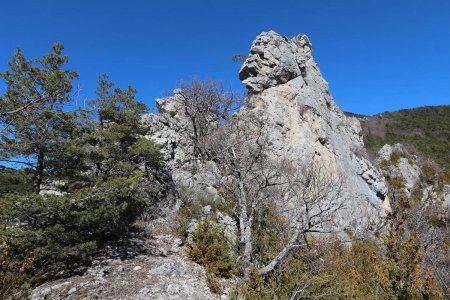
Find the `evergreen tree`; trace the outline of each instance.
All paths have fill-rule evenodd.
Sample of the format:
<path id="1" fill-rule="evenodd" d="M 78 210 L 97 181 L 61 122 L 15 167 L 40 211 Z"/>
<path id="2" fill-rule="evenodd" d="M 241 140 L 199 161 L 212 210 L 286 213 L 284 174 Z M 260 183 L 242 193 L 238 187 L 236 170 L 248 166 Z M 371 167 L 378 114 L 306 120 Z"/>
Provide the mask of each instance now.
<path id="1" fill-rule="evenodd" d="M 85 135 L 84 139 L 87 151 L 86 156 L 86 163 L 92 167 L 94 176 L 104 181 L 111 177 L 118 176 L 123 176 L 134 173 L 142 164 L 146 167 L 150 164 L 157 164 L 160 158 L 159 147 L 153 142 L 146 139 L 142 136 L 145 132 L 140 120 L 142 114 L 146 112 L 148 108 L 145 104 L 136 100 L 136 91 L 133 87 L 129 86 L 124 90 L 118 88 L 114 88 L 114 84 L 108 81 L 108 75 L 104 74 L 98 78 L 97 99 L 90 101 L 91 108 L 93 116 L 89 134 Z"/>
<path id="2" fill-rule="evenodd" d="M 70 110 L 72 82 L 77 77 L 77 73 L 64 68 L 68 57 L 62 54 L 63 46 L 55 43 L 52 52 L 32 62 L 27 60 L 20 50 L 15 53 L 9 65 L 11 70 L 0 74 L 7 83 L 7 91 L 1 96 L 0 131 L 0 161 L 27 167 L 17 170 L 0 165 L 0 248 L 4 250 L 0 255 L 0 284 L 0 297 L 13 297 L 28 286 L 33 286 L 52 276 L 68 275 L 93 259 L 96 252 L 109 242 L 126 237 L 132 223 L 144 212 L 151 212 L 159 189 L 151 177 L 144 176 L 143 167 L 160 167 L 160 147 L 142 136 L 145 132 L 139 120 L 148 107 L 135 99 L 136 90 L 130 86 L 123 90 L 115 87 L 104 74 L 99 78 L 98 98 L 90 102 L 92 110 Z M 56 195 L 40 193 L 45 184 L 55 185 L 58 181 L 64 183 L 65 193 Z M 28 181 L 33 181 L 33 187 L 28 185 Z"/>
<path id="3" fill-rule="evenodd" d="M 74 79 L 78 78 L 78 73 L 65 68 L 69 56 L 63 54 L 63 44 L 54 44 L 51 52 L 33 61 L 27 60 L 20 49 L 15 52 L 12 59 L 9 63 L 10 70 L 0 73 L 0 76 L 6 81 L 6 92 L 0 97 L 0 125 L 1 129 L 0 146 L 0 161 L 12 163 L 30 168 L 33 173 L 33 189 L 36 194 L 40 192 L 46 176 L 58 169 L 57 165 L 62 162 L 67 163 L 71 159 L 63 158 L 68 140 L 75 134 L 75 130 L 78 126 L 77 121 L 77 113 L 68 111 L 68 106 L 72 99 L 71 93 Z"/>

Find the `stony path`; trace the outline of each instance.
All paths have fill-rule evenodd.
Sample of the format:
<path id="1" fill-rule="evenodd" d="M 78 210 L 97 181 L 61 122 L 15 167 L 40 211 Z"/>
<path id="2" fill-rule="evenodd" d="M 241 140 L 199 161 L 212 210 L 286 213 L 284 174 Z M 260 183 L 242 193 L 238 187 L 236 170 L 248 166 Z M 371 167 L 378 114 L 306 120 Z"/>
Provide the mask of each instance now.
<path id="1" fill-rule="evenodd" d="M 179 239 L 170 234 L 158 234 L 145 241 L 145 246 L 153 250 L 154 254 L 139 255 L 129 259 L 108 259 L 95 261 L 85 274 L 45 283 L 34 290 L 32 294 L 32 300 L 45 299 L 159 299 L 163 300 L 174 299 L 220 299 L 220 296 L 212 294 L 207 286 L 205 272 L 202 267 L 188 259 Z M 223 294 L 222 299 L 227 297 Z"/>

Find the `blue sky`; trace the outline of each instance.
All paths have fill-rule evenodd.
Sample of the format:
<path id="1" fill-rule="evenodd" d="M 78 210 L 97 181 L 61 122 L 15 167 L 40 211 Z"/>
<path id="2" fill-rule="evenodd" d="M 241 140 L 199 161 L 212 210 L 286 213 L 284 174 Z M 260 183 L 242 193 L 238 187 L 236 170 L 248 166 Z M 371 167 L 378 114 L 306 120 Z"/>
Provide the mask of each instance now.
<path id="1" fill-rule="evenodd" d="M 238 53 L 247 54 L 253 40 L 262 31 L 273 30 L 290 37 L 300 33 L 308 34 L 314 46 L 313 53 L 337 103 L 346 111 L 367 114 L 426 105 L 450 104 L 450 1 L 442 0 L 389 0 L 372 1 L 368 0 L 250 1 L 136 1 L 109 1 L 1 0 L 0 21 L 0 70 L 5 70 L 14 48 L 20 46 L 29 59 L 48 52 L 53 42 L 63 42 L 70 57 L 70 67 L 80 73 L 80 101 L 93 97 L 97 75 L 106 71 L 119 86 L 130 84 L 137 88 L 139 98 L 154 108 L 154 100 L 176 87 L 180 80 L 189 80 L 195 76 L 220 80 L 238 90 L 244 89 L 237 77 L 239 65 L 231 61 L 231 55 Z"/>

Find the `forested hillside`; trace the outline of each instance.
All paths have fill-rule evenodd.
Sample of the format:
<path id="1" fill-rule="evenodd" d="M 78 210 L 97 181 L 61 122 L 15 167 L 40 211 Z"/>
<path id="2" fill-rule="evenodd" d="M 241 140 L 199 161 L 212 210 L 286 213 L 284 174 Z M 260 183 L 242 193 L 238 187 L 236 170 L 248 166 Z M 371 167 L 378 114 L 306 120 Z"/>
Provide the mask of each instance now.
<path id="1" fill-rule="evenodd" d="M 366 116 L 350 114 L 356 116 L 360 121 L 363 129 L 365 145 L 368 150 L 375 152 L 379 150 L 383 145 L 399 143 L 409 146 L 410 150 L 415 151 L 426 158 L 432 159 L 450 171 L 450 105 L 446 106 L 428 106 L 411 109 L 406 109 L 393 112 L 386 112 L 371 116 Z"/>

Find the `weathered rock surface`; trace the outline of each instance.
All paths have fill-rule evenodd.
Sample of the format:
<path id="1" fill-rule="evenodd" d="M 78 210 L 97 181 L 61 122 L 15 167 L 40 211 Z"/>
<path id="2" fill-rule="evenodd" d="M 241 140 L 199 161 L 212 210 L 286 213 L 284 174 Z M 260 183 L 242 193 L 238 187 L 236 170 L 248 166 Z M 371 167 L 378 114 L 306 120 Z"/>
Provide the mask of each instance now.
<path id="1" fill-rule="evenodd" d="M 344 178 L 346 187 L 345 196 L 341 199 L 344 209 L 336 217 L 334 221 L 336 229 L 351 227 L 354 232 L 362 232 L 377 225 L 390 207 L 386 198 L 387 188 L 384 179 L 373 165 L 361 155 L 364 149 L 359 121 L 354 118 L 346 116 L 334 101 L 316 63 L 311 55 L 312 45 L 306 36 L 302 35 L 289 39 L 272 31 L 262 33 L 254 41 L 248 58 L 243 65 L 239 73 L 239 77 L 247 87 L 250 93 L 249 99 L 238 114 L 244 117 L 248 115 L 264 121 L 275 157 L 272 159 L 287 158 L 306 165 L 312 161 L 321 162 L 329 171 Z M 148 137 L 163 145 L 166 161 L 172 171 L 172 176 L 178 186 L 186 186 L 214 193 L 218 185 L 219 171 L 214 162 L 198 160 L 193 157 L 193 143 L 189 133 L 190 122 L 181 105 L 180 91 L 174 91 L 174 96 L 157 100 L 159 114 L 149 114 L 142 119 L 150 128 Z"/>
<path id="2" fill-rule="evenodd" d="M 160 114 L 149 114 L 144 116 L 142 120 L 144 124 L 148 125 L 149 131 L 147 137 L 153 140 L 164 147 L 162 149 L 167 167 L 170 169 L 174 181 L 178 187 L 185 186 L 191 188 L 197 188 L 208 191 L 214 194 L 217 191 L 212 187 L 216 185 L 218 172 L 216 164 L 211 161 L 205 161 L 197 159 L 194 155 L 194 147 L 191 135 L 191 122 L 185 112 L 182 103 L 181 94 L 179 90 L 175 90 L 173 96 L 155 100 Z"/>
<path id="3" fill-rule="evenodd" d="M 387 188 L 384 178 L 376 168 L 362 156 L 364 148 L 359 121 L 351 117 L 347 117 L 335 103 L 311 53 L 312 46 L 307 37 L 302 35 L 289 39 L 272 31 L 262 33 L 253 43 L 249 56 L 240 71 L 240 78 L 250 91 L 250 100 L 240 113 L 254 115 L 264 120 L 276 155 L 281 158 L 288 158 L 306 164 L 311 161 L 321 162 L 328 171 L 341 176 L 345 180 L 346 192 L 341 201 L 345 208 L 336 216 L 335 223 L 337 230 L 348 227 L 361 232 L 377 224 L 388 208 L 386 201 Z"/>
<path id="4" fill-rule="evenodd" d="M 445 185 L 443 188 L 443 197 L 444 201 L 442 205 L 444 206 L 442 207 L 450 208 L 450 185 Z"/>
<path id="5" fill-rule="evenodd" d="M 426 204 L 431 204 L 435 203 L 445 208 L 450 207 L 450 185 L 446 184 L 443 181 L 441 187 L 437 184 L 431 184 L 421 178 L 421 166 L 423 165 L 423 161 L 416 156 L 411 154 L 404 145 L 398 143 L 394 145 L 387 144 L 382 147 L 377 154 L 376 163 L 381 166 L 385 176 L 398 179 L 402 181 L 404 186 L 402 190 L 406 196 L 411 197 L 414 190 L 420 188 L 421 199 L 420 200 Z"/>
<path id="6" fill-rule="evenodd" d="M 291 40 L 285 37 L 280 36 L 273 32 L 261 34 L 253 43 L 249 56 L 239 72 L 239 78 L 248 88 L 251 92 L 260 92 L 268 88 L 285 83 L 299 76 L 305 75 L 306 69 L 306 62 L 311 56 L 312 45 L 306 35 L 300 35 Z"/>
<path id="7" fill-rule="evenodd" d="M 159 299 L 163 300 L 170 299 L 216 299 L 221 296 L 212 294 L 207 285 L 205 271 L 201 266 L 191 261 L 187 256 L 180 240 L 172 235 L 170 230 L 158 228 L 159 232 L 155 232 L 151 239 L 144 242 L 154 250 L 154 254 L 147 253 L 125 260 L 117 258 L 98 260 L 82 275 L 45 283 L 34 290 L 31 298 L 35 300 L 44 299 Z M 226 294 L 222 297 L 227 298 Z"/>
<path id="8" fill-rule="evenodd" d="M 389 176 L 403 179 L 405 183 L 404 186 L 404 191 L 407 196 L 411 196 L 411 192 L 418 182 L 420 178 L 420 168 L 416 157 L 410 154 L 402 144 L 396 144 L 392 146 L 387 144 L 382 147 L 379 151 L 377 155 L 377 163 L 382 165 L 384 161 L 387 166 L 385 169 L 386 172 Z M 394 163 L 392 160 L 393 155 L 401 156 Z"/>

